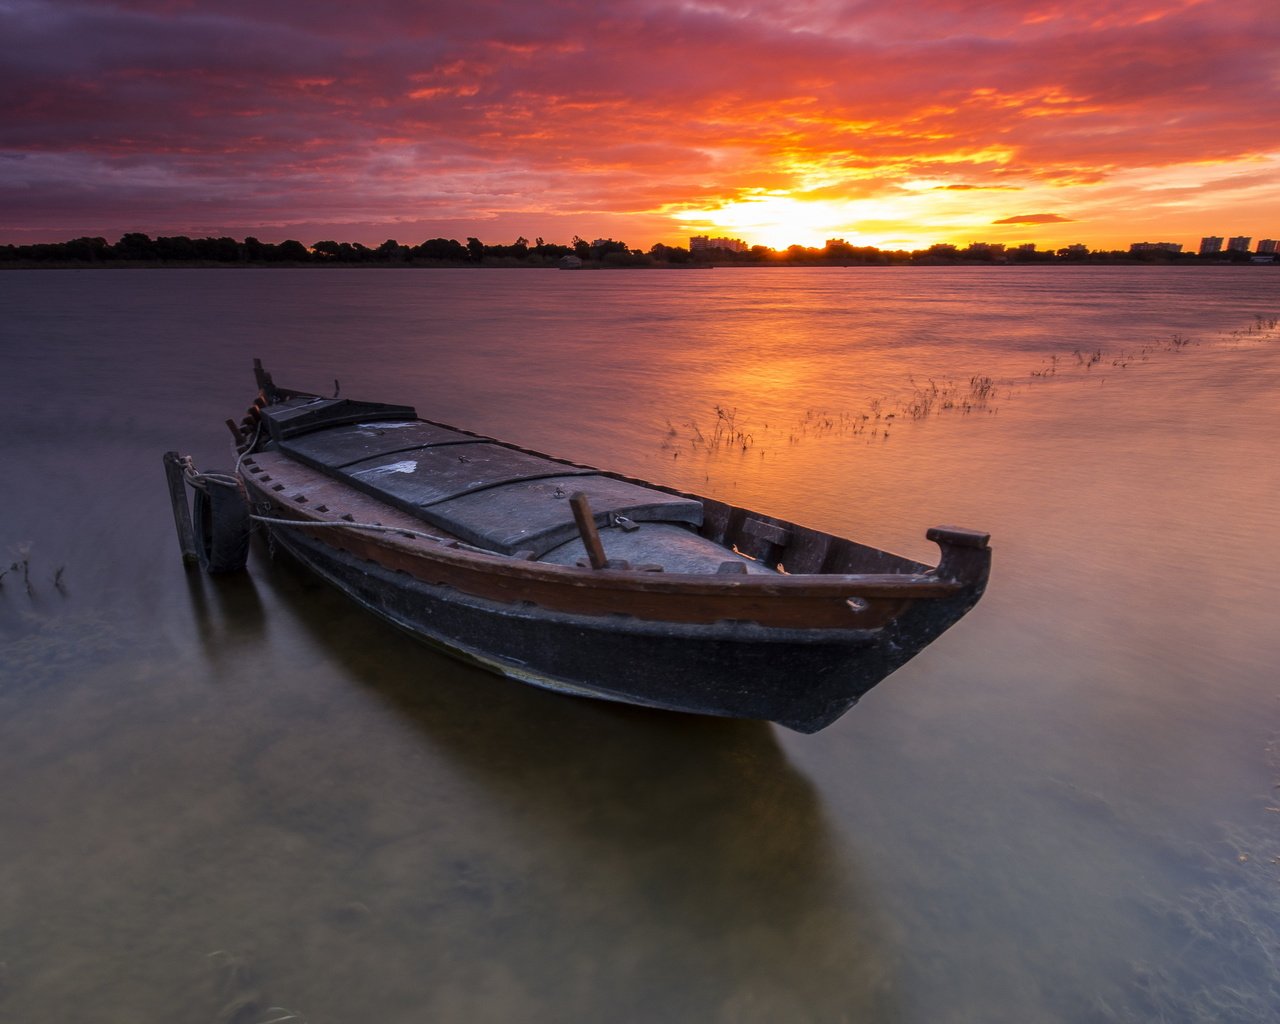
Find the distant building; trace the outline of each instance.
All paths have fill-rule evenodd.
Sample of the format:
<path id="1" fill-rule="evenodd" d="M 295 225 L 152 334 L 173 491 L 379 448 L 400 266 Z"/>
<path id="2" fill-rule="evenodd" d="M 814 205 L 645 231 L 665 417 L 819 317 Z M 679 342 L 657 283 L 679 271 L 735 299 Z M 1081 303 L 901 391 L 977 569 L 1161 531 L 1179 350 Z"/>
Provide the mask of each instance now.
<path id="1" fill-rule="evenodd" d="M 1135 255 L 1145 253 L 1160 251 L 1164 251 L 1172 253 L 1181 253 L 1183 247 L 1181 243 L 1167 242 L 1143 242 L 1141 243 L 1133 243 L 1130 247 L 1130 253 Z"/>
<path id="2" fill-rule="evenodd" d="M 1238 252 L 1247 253 L 1249 250 L 1249 246 L 1252 238 L 1248 236 L 1234 236 L 1229 239 L 1227 245 L 1228 252 Z"/>
<path id="3" fill-rule="evenodd" d="M 1278 240 L 1270 239 L 1264 239 L 1259 241 L 1256 252 L 1260 255 L 1275 255 L 1277 252 Z"/>
<path id="4" fill-rule="evenodd" d="M 716 249 L 739 253 L 749 251 L 746 243 L 739 239 L 732 239 L 719 237 L 697 236 L 691 236 L 689 242 L 690 253 L 705 252 Z"/>
<path id="5" fill-rule="evenodd" d="M 1219 236 L 1209 236 L 1201 239 L 1199 250 L 1199 255 L 1204 256 L 1213 255 L 1221 252 L 1224 239 Z"/>
<path id="6" fill-rule="evenodd" d="M 564 255 L 558 262 L 558 268 L 568 270 L 581 269 L 584 261 L 575 255 Z"/>

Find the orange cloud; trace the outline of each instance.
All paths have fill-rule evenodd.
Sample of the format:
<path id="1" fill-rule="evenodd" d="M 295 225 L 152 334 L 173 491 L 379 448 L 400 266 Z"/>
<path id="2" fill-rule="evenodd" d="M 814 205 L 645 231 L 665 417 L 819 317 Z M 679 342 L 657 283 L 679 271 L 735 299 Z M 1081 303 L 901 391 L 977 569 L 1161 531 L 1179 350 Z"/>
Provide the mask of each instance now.
<path id="1" fill-rule="evenodd" d="M 991 222 L 995 224 L 1040 224 L 1063 223 L 1070 223 L 1073 219 L 1056 214 L 1027 214 L 1004 218 Z"/>
<path id="2" fill-rule="evenodd" d="M 411 5 L 375 0 L 357 6 L 238 0 L 107 0 L 91 5 L 25 0 L 0 7 L 0 83 L 10 101 L 0 128 L 0 217 L 14 241 L 120 231 L 288 235 L 313 230 L 374 244 L 409 222 L 424 231 L 540 235 L 621 233 L 633 244 L 680 241 L 694 226 L 814 243 L 838 234 L 853 240 L 971 241 L 979 235 L 1070 223 L 1080 237 L 1043 237 L 1042 241 L 1126 245 L 1130 234 L 1224 234 L 1226 217 L 1238 217 L 1236 231 L 1258 235 L 1280 231 L 1280 199 L 1264 186 L 1243 183 L 1251 172 L 1274 173 L 1280 97 L 1274 70 L 1280 38 L 1272 0 L 932 0 L 871 0 L 855 5 L 759 0 L 745 18 L 740 5 L 712 0 L 623 0 L 603 6 L 580 0 Z M 1006 207 L 1013 191 L 1021 209 L 1052 208 L 1062 213 L 1023 215 Z M 1161 183 L 1175 183 L 1188 194 L 1175 202 Z"/>

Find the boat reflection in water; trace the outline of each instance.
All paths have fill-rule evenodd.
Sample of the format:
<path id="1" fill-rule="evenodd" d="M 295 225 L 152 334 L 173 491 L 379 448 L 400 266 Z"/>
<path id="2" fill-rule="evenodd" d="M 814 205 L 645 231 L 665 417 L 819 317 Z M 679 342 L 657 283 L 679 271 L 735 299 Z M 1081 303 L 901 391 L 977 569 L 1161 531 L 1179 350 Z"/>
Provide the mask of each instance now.
<path id="1" fill-rule="evenodd" d="M 386 1013 L 412 999 L 427 1019 L 591 1020 L 605 991 L 620 1020 L 899 1019 L 892 978 L 895 954 L 853 851 L 833 832 L 812 782 L 792 765 L 767 723 L 669 713 L 619 704 L 551 697 L 429 650 L 366 616 L 352 616 L 344 599 L 280 549 L 259 574 L 263 601 L 247 596 L 232 575 L 200 580 L 206 592 L 230 587 L 226 601 L 207 601 L 210 631 L 231 644 L 243 639 L 246 660 L 266 649 L 314 656 L 323 667 L 311 693 L 292 683 L 262 700 L 296 702 L 296 724 L 270 723 L 240 749 L 240 801 L 254 819 L 263 879 L 291 870 L 286 850 L 302 842 L 313 860 L 342 867 L 318 873 L 292 910 L 257 937 L 260 958 L 250 962 L 258 987 L 285 999 L 297 961 L 329 967 L 308 974 L 308 1005 L 341 1009 Z M 264 605 L 274 611 L 269 622 L 252 623 Z"/>

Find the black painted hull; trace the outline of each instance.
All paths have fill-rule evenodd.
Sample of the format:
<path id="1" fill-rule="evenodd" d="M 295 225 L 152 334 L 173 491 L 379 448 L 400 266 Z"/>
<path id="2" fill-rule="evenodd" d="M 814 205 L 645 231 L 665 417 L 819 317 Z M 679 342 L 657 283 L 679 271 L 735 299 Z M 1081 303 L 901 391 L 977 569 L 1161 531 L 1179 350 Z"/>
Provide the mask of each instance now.
<path id="1" fill-rule="evenodd" d="M 745 621 L 686 626 L 617 616 L 586 616 L 552 612 L 529 605 L 500 603 L 463 594 L 452 588 L 427 584 L 342 552 L 296 529 L 272 530 L 273 541 L 365 608 L 420 639 L 512 679 L 562 693 L 697 714 L 772 721 L 799 732 L 812 733 L 836 721 L 869 690 L 965 614 L 976 598 L 971 596 L 919 605 L 888 626 L 864 630 L 812 630 L 765 628 Z"/>

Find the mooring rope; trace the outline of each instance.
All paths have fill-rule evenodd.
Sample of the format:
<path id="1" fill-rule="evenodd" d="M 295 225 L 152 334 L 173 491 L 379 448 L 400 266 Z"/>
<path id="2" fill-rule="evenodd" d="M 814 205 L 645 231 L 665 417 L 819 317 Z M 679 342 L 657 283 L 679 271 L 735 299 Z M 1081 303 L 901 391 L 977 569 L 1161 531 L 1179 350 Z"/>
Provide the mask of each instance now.
<path id="1" fill-rule="evenodd" d="M 213 472 L 202 473 L 195 468 L 193 460 L 189 454 L 180 459 L 183 469 L 184 478 L 189 485 L 196 489 L 207 492 L 207 484 L 211 482 L 238 487 L 241 486 L 239 478 L 235 475 Z"/>
<path id="2" fill-rule="evenodd" d="M 241 465 L 244 459 L 256 448 L 261 432 L 263 420 L 259 418 L 256 425 L 254 435 L 244 450 L 238 456 L 233 472 L 237 475 L 239 474 Z"/>
<path id="3" fill-rule="evenodd" d="M 252 453 L 258 442 L 261 433 L 262 421 L 258 420 L 253 437 L 243 451 L 239 454 L 231 474 L 215 472 L 200 472 L 194 465 L 193 457 L 189 455 L 183 456 L 180 460 L 185 481 L 195 489 L 207 492 L 207 484 L 211 482 L 238 487 L 242 486 L 239 476 L 242 463 L 248 455 Z"/>

